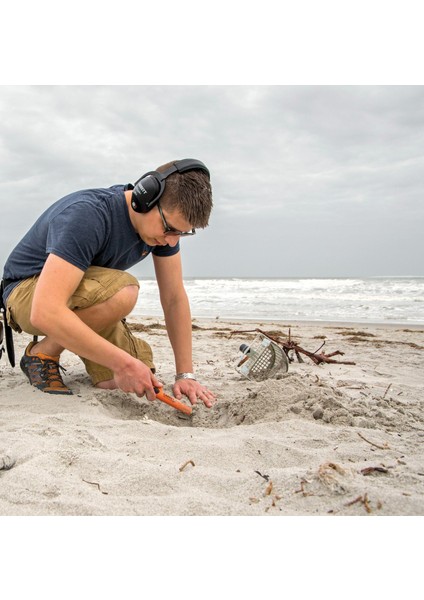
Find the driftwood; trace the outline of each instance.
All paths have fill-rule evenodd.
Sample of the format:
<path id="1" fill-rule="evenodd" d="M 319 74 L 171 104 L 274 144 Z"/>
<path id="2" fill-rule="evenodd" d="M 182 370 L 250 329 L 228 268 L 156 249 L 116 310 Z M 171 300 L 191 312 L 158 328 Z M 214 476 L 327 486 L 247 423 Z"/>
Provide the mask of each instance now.
<path id="1" fill-rule="evenodd" d="M 323 352 L 319 353 L 319 352 L 324 346 L 325 342 L 314 352 L 310 352 L 299 346 L 296 342 L 291 339 L 291 330 L 289 330 L 288 340 L 284 340 L 279 336 L 272 335 L 258 328 L 252 330 L 236 331 L 232 331 L 230 335 L 242 333 L 259 333 L 265 336 L 280 346 L 286 354 L 289 361 L 293 362 L 294 359 L 291 358 L 289 354 L 292 350 L 296 356 L 299 363 L 304 362 L 300 354 L 302 354 L 308 357 L 316 364 L 326 363 L 352 365 L 356 364 L 355 362 L 334 360 L 332 357 L 337 356 L 343 356 L 345 352 L 337 351 L 327 354 Z"/>

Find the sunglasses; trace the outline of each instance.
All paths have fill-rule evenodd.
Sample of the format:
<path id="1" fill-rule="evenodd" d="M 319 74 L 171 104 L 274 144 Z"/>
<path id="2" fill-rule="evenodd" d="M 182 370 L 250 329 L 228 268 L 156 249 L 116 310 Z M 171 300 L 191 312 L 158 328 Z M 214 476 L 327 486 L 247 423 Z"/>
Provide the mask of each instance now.
<path id="1" fill-rule="evenodd" d="M 187 236 L 191 236 L 196 234 L 196 232 L 194 228 L 190 231 L 185 232 L 181 231 L 178 230 L 168 225 L 159 203 L 157 203 L 157 205 L 162 221 L 164 229 L 164 233 L 165 235 L 174 236 L 180 236 L 182 237 Z"/>

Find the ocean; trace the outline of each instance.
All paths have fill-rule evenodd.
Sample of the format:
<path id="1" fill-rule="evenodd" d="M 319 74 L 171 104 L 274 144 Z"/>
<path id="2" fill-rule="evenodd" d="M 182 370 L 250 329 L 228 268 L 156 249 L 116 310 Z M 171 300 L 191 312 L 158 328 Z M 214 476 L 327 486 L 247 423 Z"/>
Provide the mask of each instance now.
<path id="1" fill-rule="evenodd" d="M 282 279 L 216 278 L 212 279 L 202 278 L 185 279 L 185 286 L 190 302 L 193 317 L 213 319 L 249 319 L 263 321 L 324 321 L 416 325 L 424 325 L 424 277 L 376 277 L 363 279 L 343 278 L 292 278 Z M 162 316 L 156 280 L 140 280 L 140 292 L 138 302 L 132 314 L 133 317 L 154 316 Z"/>

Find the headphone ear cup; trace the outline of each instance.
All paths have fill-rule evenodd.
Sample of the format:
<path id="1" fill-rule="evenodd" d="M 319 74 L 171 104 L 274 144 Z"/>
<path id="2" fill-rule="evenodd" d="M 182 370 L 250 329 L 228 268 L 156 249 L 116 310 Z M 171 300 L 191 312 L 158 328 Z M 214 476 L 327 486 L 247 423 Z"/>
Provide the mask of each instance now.
<path id="1" fill-rule="evenodd" d="M 158 179 L 153 175 L 146 175 L 136 182 L 135 186 L 132 192 L 131 206 L 135 212 L 146 213 L 150 211 L 156 204 L 161 194 L 161 188 L 163 187 Z"/>

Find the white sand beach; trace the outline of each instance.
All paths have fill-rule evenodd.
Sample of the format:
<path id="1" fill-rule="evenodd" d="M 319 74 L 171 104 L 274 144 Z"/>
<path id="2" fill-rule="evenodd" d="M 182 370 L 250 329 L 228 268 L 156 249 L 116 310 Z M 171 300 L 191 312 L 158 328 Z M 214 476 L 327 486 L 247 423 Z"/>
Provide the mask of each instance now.
<path id="1" fill-rule="evenodd" d="M 268 323 L 205 321 L 193 320 L 195 367 L 200 380 L 217 394 L 217 403 L 210 409 L 198 404 L 189 418 L 160 401 L 151 402 L 119 391 L 94 390 L 79 358 L 65 351 L 62 362 L 67 371 L 63 377 L 75 394 L 69 397 L 45 395 L 29 385 L 19 366 L 12 370 L 3 357 L 0 364 L 0 515 L 5 516 L 86 516 L 179 516 L 184 515 L 211 516 L 399 516 L 424 514 L 424 329 L 417 327 L 327 323 Z M 286 336 L 290 326 L 292 338 L 304 349 L 315 352 L 325 341 L 324 352 L 342 351 L 345 355 L 334 358 L 357 364 L 315 364 L 304 355 L 304 363 L 292 362 L 286 376 L 258 382 L 245 379 L 234 369 L 240 356 L 239 345 L 252 339 L 253 333 L 233 333 L 256 328 Z M 161 319 L 145 318 L 142 323 L 128 322 L 152 345 L 159 378 L 170 395 L 174 371 L 171 348 Z M 17 363 L 30 337 L 15 334 Z"/>

